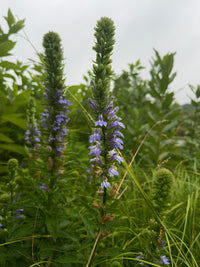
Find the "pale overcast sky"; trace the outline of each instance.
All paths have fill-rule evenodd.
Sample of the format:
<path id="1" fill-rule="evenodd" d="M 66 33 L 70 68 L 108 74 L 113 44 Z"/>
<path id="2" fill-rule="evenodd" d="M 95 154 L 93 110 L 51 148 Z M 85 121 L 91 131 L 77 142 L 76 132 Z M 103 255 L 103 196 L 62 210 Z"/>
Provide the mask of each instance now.
<path id="1" fill-rule="evenodd" d="M 120 73 L 122 69 L 128 69 L 128 63 L 133 63 L 140 58 L 142 65 L 147 68 L 142 74 L 144 78 L 149 78 L 148 73 L 150 69 L 150 64 L 149 62 L 154 55 L 153 48 L 159 51 L 162 56 L 169 52 L 176 52 L 174 69 L 177 73 L 175 80 L 171 85 L 171 90 L 173 90 L 179 103 L 189 102 L 188 95 L 192 95 L 187 84 L 197 85 L 200 81 L 200 0 L 1 0 L 0 19 L 0 24 L 5 26 L 2 17 L 6 15 L 9 7 L 12 13 L 20 19 L 25 18 L 25 31 L 31 41 L 40 53 L 42 50 L 42 39 L 44 34 L 49 31 L 55 31 L 61 36 L 66 62 L 66 74 L 67 78 L 66 82 L 68 85 L 77 84 L 83 81 L 82 77 L 92 67 L 92 62 L 95 58 L 95 54 L 92 49 L 94 42 L 94 28 L 98 19 L 104 16 L 110 17 L 114 21 L 116 29 L 116 42 L 113 55 L 113 68 L 116 73 Z M 17 38 L 18 42 L 14 51 L 15 57 L 27 64 L 29 58 L 36 60 L 37 58 L 33 49 L 30 44 L 21 38 Z"/>

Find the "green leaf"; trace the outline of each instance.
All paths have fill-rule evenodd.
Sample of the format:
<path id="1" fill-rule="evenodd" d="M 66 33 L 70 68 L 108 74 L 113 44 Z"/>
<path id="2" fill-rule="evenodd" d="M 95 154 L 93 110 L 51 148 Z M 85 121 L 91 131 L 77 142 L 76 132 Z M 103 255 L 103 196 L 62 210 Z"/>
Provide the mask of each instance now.
<path id="1" fill-rule="evenodd" d="M 15 42 L 8 40 L 6 41 L 5 41 L 1 43 L 0 44 L 0 57 L 11 55 L 7 52 L 13 49 L 16 43 L 17 42 Z"/>
<path id="2" fill-rule="evenodd" d="M 10 7 L 8 11 L 7 17 L 4 17 L 4 18 L 7 22 L 10 29 L 11 25 L 15 23 L 15 19 L 10 9 Z"/>
<path id="3" fill-rule="evenodd" d="M 16 64 L 12 62 L 6 61 L 1 61 L 0 63 L 0 67 L 7 69 L 5 70 L 10 70 L 10 69 L 14 70 L 14 69 L 18 68 Z"/>
<path id="4" fill-rule="evenodd" d="M 13 143 L 14 141 L 2 133 L 0 133 L 0 142 L 2 142 Z"/>
<path id="5" fill-rule="evenodd" d="M 89 217 L 87 218 L 82 216 L 82 219 L 85 226 L 85 229 L 89 238 L 90 238 L 90 237 L 94 239 L 95 238 L 95 234 L 93 230 L 93 228 L 90 223 L 88 219 L 89 219 Z"/>
<path id="6" fill-rule="evenodd" d="M 24 148 L 24 147 L 14 144 L 0 144 L 0 150 L 6 150 L 18 153 L 19 154 L 25 155 L 26 153 L 25 149 Z"/>
<path id="7" fill-rule="evenodd" d="M 9 115 L 4 115 L 3 114 L 1 123 L 10 122 L 16 125 L 25 130 L 27 129 L 26 120 L 22 118 L 20 118 L 21 114 L 7 114 Z"/>
<path id="8" fill-rule="evenodd" d="M 14 25 L 11 27 L 10 26 L 9 33 L 10 34 L 12 34 L 16 33 L 21 30 L 24 26 L 24 21 L 26 20 L 21 20 L 19 21 Z"/>
<path id="9" fill-rule="evenodd" d="M 55 241 L 58 235 L 58 222 L 56 218 L 52 217 L 49 217 L 49 215 L 46 219 L 46 223 L 47 229 L 54 240 Z"/>

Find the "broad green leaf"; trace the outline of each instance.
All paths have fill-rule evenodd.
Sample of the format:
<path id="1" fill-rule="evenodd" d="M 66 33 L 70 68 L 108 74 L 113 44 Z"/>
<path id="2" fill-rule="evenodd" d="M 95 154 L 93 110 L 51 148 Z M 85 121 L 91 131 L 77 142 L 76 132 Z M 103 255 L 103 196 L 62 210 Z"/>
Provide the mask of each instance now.
<path id="1" fill-rule="evenodd" d="M 49 215 L 46 219 L 46 223 L 47 229 L 52 236 L 54 240 L 55 241 L 58 235 L 58 222 L 56 218 L 52 217 L 49 217 Z"/>
<path id="2" fill-rule="evenodd" d="M 16 125 L 25 130 L 27 129 L 27 127 L 26 120 L 22 118 L 20 118 L 21 114 L 13 114 L 5 115 L 5 113 L 2 117 L 2 119 L 1 123 L 10 122 Z"/>
<path id="3" fill-rule="evenodd" d="M 13 69 L 11 70 L 18 68 L 16 64 L 12 62 L 6 61 L 1 61 L 0 63 L 0 67 L 5 68 L 7 70 Z"/>
<path id="4" fill-rule="evenodd" d="M 15 42 L 8 40 L 6 41 L 5 41 L 2 43 L 0 43 L 0 57 L 6 56 L 10 55 L 8 52 L 13 49 L 16 43 L 17 42 Z"/>
<path id="5" fill-rule="evenodd" d="M 0 151 L 6 150 L 18 153 L 19 154 L 25 155 L 26 153 L 25 149 L 23 149 L 25 148 L 19 145 L 13 144 L 1 144 L 0 142 Z"/>
<path id="6" fill-rule="evenodd" d="M 13 143 L 14 141 L 5 135 L 6 134 L 0 133 L 0 142 Z"/>

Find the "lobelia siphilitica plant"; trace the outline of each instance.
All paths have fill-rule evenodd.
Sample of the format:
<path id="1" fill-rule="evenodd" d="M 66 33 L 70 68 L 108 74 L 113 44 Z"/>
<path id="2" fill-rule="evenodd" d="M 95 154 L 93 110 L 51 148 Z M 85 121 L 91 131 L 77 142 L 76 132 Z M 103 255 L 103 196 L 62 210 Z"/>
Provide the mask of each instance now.
<path id="1" fill-rule="evenodd" d="M 161 168 L 155 172 L 154 177 L 153 186 L 151 195 L 151 199 L 155 209 L 159 214 L 162 221 L 166 221 L 166 211 L 170 204 L 169 204 L 171 188 L 173 180 L 173 175 L 171 171 L 165 168 Z M 149 220 L 148 235 L 146 241 L 146 251 L 142 254 L 137 257 L 139 259 L 143 259 L 155 263 L 162 265 L 169 265 L 170 263 L 165 254 L 164 256 L 162 250 L 166 246 L 166 242 L 164 239 L 164 230 L 160 224 L 155 218 Z M 148 266 L 141 262 L 140 265 Z"/>
<path id="2" fill-rule="evenodd" d="M 65 89 L 65 81 L 63 71 L 64 68 L 63 63 L 63 52 L 61 46 L 61 41 L 58 33 L 50 32 L 45 34 L 43 40 L 43 46 L 45 51 L 43 59 L 44 60 L 46 80 L 45 87 L 44 97 L 45 101 L 44 110 L 41 114 L 42 118 L 41 121 L 41 125 L 42 133 L 44 138 L 43 143 L 46 150 L 45 154 L 47 155 L 46 162 L 48 162 L 47 170 L 49 170 L 50 178 L 42 185 L 50 191 L 52 190 L 56 181 L 59 177 L 62 171 L 61 167 L 63 163 L 63 159 L 64 155 L 63 152 L 66 146 L 67 125 L 69 120 L 67 113 L 69 112 L 68 107 L 72 103 L 64 97 Z"/>
<path id="3" fill-rule="evenodd" d="M 93 66 L 93 76 L 94 80 L 91 81 L 91 86 L 93 97 L 88 99 L 89 105 L 93 112 L 95 122 L 93 126 L 94 129 L 92 134 L 89 139 L 90 147 L 90 168 L 88 172 L 90 173 L 90 181 L 95 183 L 96 181 L 100 186 L 97 192 L 102 195 L 101 216 L 104 216 L 104 207 L 106 203 L 107 193 L 108 188 L 111 188 L 111 177 L 119 175 L 116 164 L 123 162 L 123 160 L 118 151 L 118 149 L 123 149 L 123 142 L 122 138 L 125 136 L 121 133 L 121 128 L 126 128 L 117 115 L 118 107 L 113 107 L 113 99 L 110 95 L 110 84 L 113 73 L 111 66 L 112 59 L 110 59 L 115 41 L 114 39 L 115 29 L 113 22 L 110 18 L 104 17 L 97 22 L 94 35 L 96 39 L 95 45 L 93 49 L 96 53 L 96 60 Z"/>
<path id="4" fill-rule="evenodd" d="M 33 154 L 33 151 L 38 150 L 40 145 L 40 136 L 41 134 L 38 128 L 37 121 L 35 116 L 36 112 L 35 99 L 32 97 L 30 97 L 27 110 L 27 125 L 28 129 L 25 133 L 25 140 L 28 147 L 30 153 Z"/>

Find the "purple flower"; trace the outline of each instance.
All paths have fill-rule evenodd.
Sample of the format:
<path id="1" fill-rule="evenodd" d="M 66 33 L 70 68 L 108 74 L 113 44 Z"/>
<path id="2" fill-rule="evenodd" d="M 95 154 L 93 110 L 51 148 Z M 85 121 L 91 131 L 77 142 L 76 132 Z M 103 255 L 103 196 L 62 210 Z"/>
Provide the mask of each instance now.
<path id="1" fill-rule="evenodd" d="M 21 193 L 20 193 L 14 198 L 13 203 L 17 201 L 21 195 Z"/>
<path id="2" fill-rule="evenodd" d="M 25 217 L 21 214 L 20 214 L 13 219 L 15 221 L 19 219 Z"/>
<path id="3" fill-rule="evenodd" d="M 40 189 L 42 189 L 48 192 L 49 192 L 49 188 L 47 186 L 45 182 L 43 185 L 37 187 Z"/>
<path id="4" fill-rule="evenodd" d="M 4 227 L 3 226 L 0 222 L 0 228 Z"/>
<path id="5" fill-rule="evenodd" d="M 58 155 L 62 155 L 62 153 L 65 148 L 65 146 L 61 144 L 59 145 L 57 145 L 55 149 L 58 153 Z"/>
<path id="6" fill-rule="evenodd" d="M 110 160 L 117 160 L 121 165 L 121 162 L 124 162 L 123 158 L 119 156 L 119 155 L 114 149 L 109 152 L 110 158 Z"/>
<path id="7" fill-rule="evenodd" d="M 23 209 L 18 209 L 14 211 L 14 214 L 16 214 L 20 212 L 23 212 L 25 210 Z"/>
<path id="8" fill-rule="evenodd" d="M 97 156 L 95 158 L 91 159 L 90 158 L 90 162 L 95 162 L 102 166 L 103 164 L 102 160 Z"/>
<path id="9" fill-rule="evenodd" d="M 47 112 L 42 112 L 41 115 L 42 116 L 46 118 L 49 118 L 50 116 L 51 115 Z"/>
<path id="10" fill-rule="evenodd" d="M 88 100 L 88 103 L 90 107 L 92 110 L 97 112 L 97 108 L 95 104 L 90 97 Z"/>
<path id="11" fill-rule="evenodd" d="M 111 177 L 112 175 L 112 177 L 116 175 L 116 176 L 119 175 L 118 171 L 115 169 L 117 168 L 112 165 L 107 171 L 110 175 Z"/>
<path id="12" fill-rule="evenodd" d="M 109 117 L 108 118 L 112 120 L 114 118 L 115 118 L 117 111 L 118 113 L 119 107 L 118 106 L 116 107 L 109 113 Z"/>
<path id="13" fill-rule="evenodd" d="M 90 148 L 90 155 L 99 157 L 102 151 L 101 149 L 100 142 L 97 143 L 93 146 L 88 147 Z"/>
<path id="14" fill-rule="evenodd" d="M 123 145 L 123 140 L 119 138 L 113 137 L 115 138 L 113 138 L 107 142 L 109 143 L 107 144 L 111 144 L 109 146 L 110 148 L 123 149 L 122 143 Z"/>
<path id="15" fill-rule="evenodd" d="M 143 259 L 143 255 L 138 255 L 140 256 L 134 257 L 137 259 Z M 144 263 L 142 262 L 138 263 L 143 266 L 144 266 Z"/>
<path id="16" fill-rule="evenodd" d="M 114 137 L 119 136 L 123 138 L 124 138 L 124 135 L 120 132 L 118 127 L 116 128 L 115 129 L 108 137 L 110 138 Z"/>
<path id="17" fill-rule="evenodd" d="M 161 255 L 160 259 L 161 258 L 160 264 L 161 263 L 165 263 L 163 264 L 169 265 L 170 263 L 168 259 L 167 259 L 165 255 Z"/>
<path id="18" fill-rule="evenodd" d="M 99 142 L 101 138 L 100 132 L 99 134 L 99 129 L 95 129 L 94 132 L 94 134 L 90 136 L 89 142 L 92 143 L 93 143 L 98 140 Z"/>
<path id="19" fill-rule="evenodd" d="M 105 126 L 106 128 L 107 124 L 108 123 L 103 120 L 103 116 L 101 115 L 100 115 L 98 117 L 99 120 L 95 122 L 95 126 L 99 126 L 98 125 L 101 127 Z"/>
<path id="20" fill-rule="evenodd" d="M 101 187 L 102 189 L 105 188 L 109 188 L 107 187 L 111 188 L 111 186 L 109 182 L 108 183 L 107 179 L 103 179 L 105 180 L 101 183 Z"/>
<path id="21" fill-rule="evenodd" d="M 115 127 L 120 127 L 125 128 L 124 124 L 119 121 L 120 120 L 114 120 L 116 121 L 112 121 L 109 125 L 108 129 L 111 129 Z"/>
<path id="22" fill-rule="evenodd" d="M 40 138 L 39 137 L 41 134 L 36 124 L 34 125 L 28 124 L 28 128 L 29 128 L 25 133 L 26 137 L 25 138 L 26 143 L 29 145 L 30 149 L 34 148 L 35 147 L 36 149 L 39 142 L 40 142 Z"/>
<path id="23" fill-rule="evenodd" d="M 106 115 L 111 112 L 111 111 L 113 107 L 112 101 L 111 103 L 110 101 L 108 105 L 103 112 L 105 115 Z"/>

